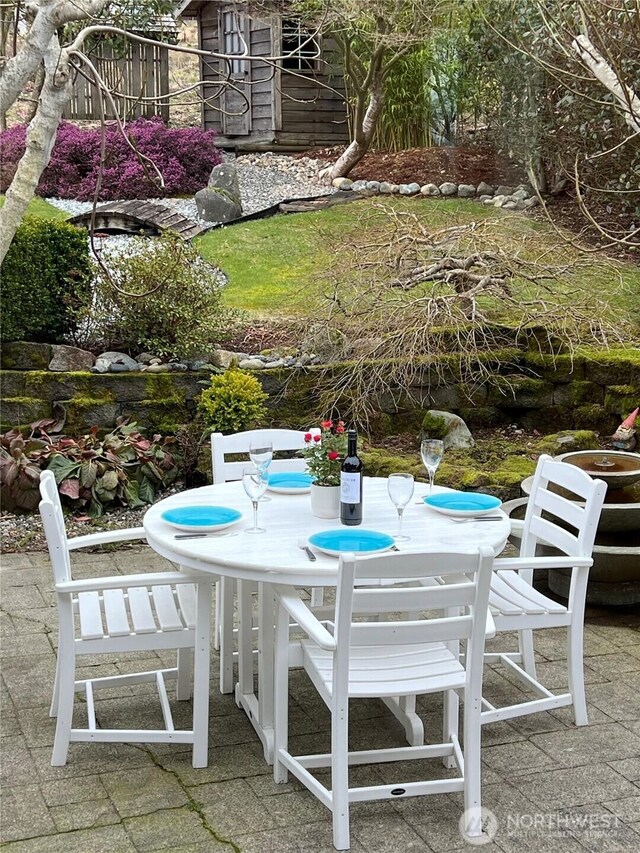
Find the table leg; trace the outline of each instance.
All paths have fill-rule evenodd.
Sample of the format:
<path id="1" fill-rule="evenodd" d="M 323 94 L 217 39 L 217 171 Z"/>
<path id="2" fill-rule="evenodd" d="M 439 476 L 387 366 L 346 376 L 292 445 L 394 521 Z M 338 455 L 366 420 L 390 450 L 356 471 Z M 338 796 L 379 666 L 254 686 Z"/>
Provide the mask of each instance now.
<path id="1" fill-rule="evenodd" d="M 238 656 L 238 682 L 236 690 L 244 695 L 253 694 L 254 690 L 253 653 L 253 621 L 251 588 L 253 584 L 239 580 L 237 584 L 238 632 L 237 638 Z"/>
<path id="2" fill-rule="evenodd" d="M 271 586 L 264 582 L 260 585 L 259 600 L 259 659 L 258 683 L 260 706 L 260 722 L 263 728 L 273 728 L 274 692 L 273 680 L 274 662 L 275 600 Z"/>
<path id="3" fill-rule="evenodd" d="M 194 768 L 206 767 L 208 762 L 209 689 L 211 606 L 212 584 L 207 581 L 196 583 L 196 612 L 194 666 L 193 721 L 193 735 L 194 739 L 192 764 Z"/>
<path id="4" fill-rule="evenodd" d="M 247 629 L 250 624 L 246 610 L 244 616 L 244 629 L 241 621 L 239 632 L 239 660 L 240 666 L 239 679 L 235 689 L 235 699 L 239 707 L 243 708 L 260 739 L 263 746 L 265 761 L 269 764 L 273 764 L 274 736 L 274 657 L 275 599 L 270 585 L 260 583 L 258 587 L 258 693 L 256 697 L 253 685 L 253 669 L 252 636 Z"/>

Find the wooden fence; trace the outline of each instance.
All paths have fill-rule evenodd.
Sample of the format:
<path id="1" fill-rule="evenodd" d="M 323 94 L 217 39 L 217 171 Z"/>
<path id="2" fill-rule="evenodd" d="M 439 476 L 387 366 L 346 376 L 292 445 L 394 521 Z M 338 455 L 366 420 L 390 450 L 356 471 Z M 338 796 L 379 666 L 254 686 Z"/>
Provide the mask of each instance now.
<path id="1" fill-rule="evenodd" d="M 167 47 L 159 44 L 154 45 L 129 42 L 125 48 L 116 52 L 108 43 L 101 44 L 92 53 L 91 59 L 112 93 L 120 116 L 129 119 L 141 116 L 150 117 L 159 114 L 166 122 L 169 118 L 169 101 L 145 101 L 141 99 L 167 95 L 169 91 L 169 68 Z M 65 113 L 66 118 L 73 120 L 99 120 L 101 115 L 100 94 L 94 83 L 78 73 L 70 105 Z M 114 118 L 113 109 L 109 103 L 105 101 L 105 114 L 107 118 Z"/>

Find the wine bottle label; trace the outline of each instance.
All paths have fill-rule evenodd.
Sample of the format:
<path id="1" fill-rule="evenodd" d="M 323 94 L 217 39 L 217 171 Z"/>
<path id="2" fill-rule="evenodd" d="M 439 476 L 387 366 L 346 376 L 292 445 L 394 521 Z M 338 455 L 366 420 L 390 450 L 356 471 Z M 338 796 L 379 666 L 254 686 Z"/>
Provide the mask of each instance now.
<path id="1" fill-rule="evenodd" d="M 356 504 L 361 502 L 361 475 L 358 473 L 352 473 L 342 472 L 340 479 L 340 499 L 342 503 Z"/>

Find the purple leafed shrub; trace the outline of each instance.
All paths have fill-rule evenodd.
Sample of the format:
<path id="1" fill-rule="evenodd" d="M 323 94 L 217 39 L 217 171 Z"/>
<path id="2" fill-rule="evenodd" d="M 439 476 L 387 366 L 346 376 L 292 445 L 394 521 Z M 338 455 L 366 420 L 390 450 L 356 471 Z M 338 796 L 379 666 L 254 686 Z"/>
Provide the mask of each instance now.
<path id="1" fill-rule="evenodd" d="M 214 145 L 214 131 L 204 131 L 199 128 L 168 128 L 160 118 L 137 119 L 126 126 L 127 133 L 140 153 L 151 159 L 164 178 L 164 187 L 160 186 L 154 170 L 139 159 L 127 144 L 116 125 L 109 125 L 106 130 L 106 150 L 100 194 L 100 200 L 160 197 L 194 193 L 206 185 L 211 169 L 222 160 L 220 152 Z M 88 200 L 93 198 L 99 173 L 101 131 L 97 129 L 82 129 L 64 121 L 59 128 L 49 165 L 44 171 L 37 190 L 39 195 Z M 25 146 L 26 125 L 12 127 L 0 134 L 0 191 L 6 191 Z"/>

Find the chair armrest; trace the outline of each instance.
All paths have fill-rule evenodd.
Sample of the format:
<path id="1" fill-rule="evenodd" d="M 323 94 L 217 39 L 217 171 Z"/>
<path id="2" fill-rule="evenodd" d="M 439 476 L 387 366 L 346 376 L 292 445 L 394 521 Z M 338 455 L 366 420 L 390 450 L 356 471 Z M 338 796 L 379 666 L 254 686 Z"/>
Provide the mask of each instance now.
<path id="1" fill-rule="evenodd" d="M 299 597 L 294 588 L 288 586 L 274 585 L 273 590 L 278 602 L 311 639 L 324 649 L 330 651 L 334 651 L 336 647 L 336 640 Z"/>
<path id="2" fill-rule="evenodd" d="M 68 546 L 69 550 L 73 550 L 105 544 L 135 540 L 146 539 L 146 533 L 143 527 L 139 527 L 115 531 L 107 531 L 75 537 L 68 540 Z"/>
<path id="3" fill-rule="evenodd" d="M 143 573 L 130 575 L 101 577 L 67 581 L 56 583 L 55 588 L 56 592 L 77 594 L 82 592 L 99 591 L 110 589 L 136 587 L 198 583 L 205 581 L 212 582 L 216 580 L 216 576 L 209 573 L 190 573 L 181 571 L 177 572 Z"/>
<path id="4" fill-rule="evenodd" d="M 496 634 L 496 628 L 494 619 L 492 614 L 488 608 L 487 613 L 485 629 L 485 639 L 492 639 Z"/>
<path id="5" fill-rule="evenodd" d="M 493 567 L 494 571 L 515 570 L 517 571 L 533 569 L 548 570 L 566 568 L 582 567 L 587 568 L 592 566 L 594 560 L 590 557 L 575 557 L 559 555 L 560 556 L 538 557 L 499 558 L 494 561 Z"/>

